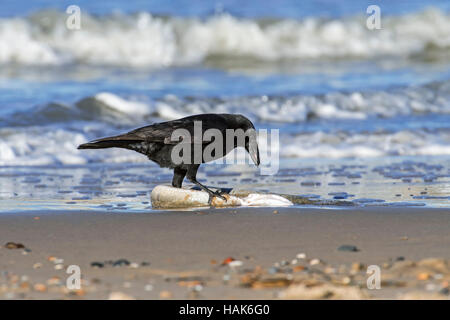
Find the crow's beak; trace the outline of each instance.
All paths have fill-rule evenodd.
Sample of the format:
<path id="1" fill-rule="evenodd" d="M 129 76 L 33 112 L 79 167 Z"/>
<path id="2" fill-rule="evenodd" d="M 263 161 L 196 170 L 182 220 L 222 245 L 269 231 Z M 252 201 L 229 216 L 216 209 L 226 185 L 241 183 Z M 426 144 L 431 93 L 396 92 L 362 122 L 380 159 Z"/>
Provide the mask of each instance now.
<path id="1" fill-rule="evenodd" d="M 250 142 L 249 142 L 247 151 L 250 155 L 252 159 L 256 166 L 259 166 L 260 162 L 259 150 L 257 142 L 255 137 L 255 139 L 250 139 Z"/>

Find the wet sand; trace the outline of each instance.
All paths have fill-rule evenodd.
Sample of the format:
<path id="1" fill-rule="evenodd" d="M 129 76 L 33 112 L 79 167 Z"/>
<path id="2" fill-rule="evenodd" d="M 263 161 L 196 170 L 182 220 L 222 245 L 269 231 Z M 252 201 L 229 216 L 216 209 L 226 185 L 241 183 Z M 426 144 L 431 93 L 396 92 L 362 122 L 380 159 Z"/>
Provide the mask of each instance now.
<path id="1" fill-rule="evenodd" d="M 201 167 L 198 177 L 199 181 L 209 186 L 298 196 L 312 200 L 318 206 L 338 201 L 350 202 L 359 207 L 377 206 L 404 207 L 419 206 L 448 208 L 450 201 L 449 191 L 450 179 L 450 157 L 419 158 L 398 157 L 375 159 L 292 159 L 281 159 L 280 168 L 276 175 L 261 175 L 254 166 L 240 165 L 217 165 L 209 164 Z M 0 212 L 21 212 L 31 210 L 90 211 L 147 212 L 153 209 L 149 199 L 150 193 L 157 185 L 170 184 L 173 174 L 169 169 L 162 169 L 147 162 L 142 164 L 94 164 L 78 166 L 0 167 Z M 193 186 L 185 181 L 184 187 Z"/>
<path id="2" fill-rule="evenodd" d="M 0 299 L 97 299 L 118 298 L 155 299 L 231 299 L 316 298 L 418 298 L 430 297 L 448 298 L 448 282 L 450 278 L 450 209 L 380 207 L 339 209 L 305 208 L 285 208 L 202 209 L 190 211 L 151 211 L 144 213 L 121 211 L 52 211 L 4 213 L 0 215 L 0 271 Z M 69 265 L 78 265 L 81 269 L 83 287 L 79 290 L 69 290 L 64 286 L 68 275 L 64 272 Z M 381 290 L 367 290 L 367 265 L 381 266 Z M 3 246 L 10 241 L 26 247 L 10 249 Z M 337 249 L 343 245 L 356 246 L 357 252 L 346 246 L 343 251 Z"/>

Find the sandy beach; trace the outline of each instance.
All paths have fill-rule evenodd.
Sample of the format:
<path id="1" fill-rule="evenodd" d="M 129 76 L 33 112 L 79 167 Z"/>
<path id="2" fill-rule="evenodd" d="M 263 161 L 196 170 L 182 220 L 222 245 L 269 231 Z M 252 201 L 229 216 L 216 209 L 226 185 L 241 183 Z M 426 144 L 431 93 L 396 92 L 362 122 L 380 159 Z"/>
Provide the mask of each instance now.
<path id="1" fill-rule="evenodd" d="M 9 242 L 15 243 L 19 248 L 9 249 L 3 246 L 0 250 L 0 296 L 5 299 L 93 299 L 124 298 L 147 299 L 227 299 L 328 298 L 332 299 L 351 298 L 448 298 L 448 284 L 450 272 L 450 236 L 448 232 L 450 217 L 448 209 L 404 208 L 325 209 L 300 208 L 241 208 L 183 211 L 153 211 L 146 213 L 122 212 L 63 212 L 55 211 L 0 214 L 0 232 L 2 246 Z M 65 271 L 70 264 L 81 267 L 82 285 L 80 290 L 68 290 L 65 285 L 68 275 Z M 381 290 L 368 290 L 366 284 L 367 265 L 378 265 L 381 270 Z M 345 244 L 348 250 L 337 249 Z"/>

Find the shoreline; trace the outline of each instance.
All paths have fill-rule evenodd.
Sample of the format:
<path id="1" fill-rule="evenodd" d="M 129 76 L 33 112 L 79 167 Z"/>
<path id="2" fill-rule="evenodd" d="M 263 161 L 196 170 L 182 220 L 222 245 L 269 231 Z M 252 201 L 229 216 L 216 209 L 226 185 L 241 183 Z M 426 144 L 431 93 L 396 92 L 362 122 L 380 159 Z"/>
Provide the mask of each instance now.
<path id="1" fill-rule="evenodd" d="M 303 205 L 307 203 L 324 205 L 339 202 L 352 202 L 356 207 L 373 206 L 406 207 L 416 206 L 429 207 L 449 207 L 450 199 L 446 186 L 450 180 L 448 170 L 450 157 L 396 157 L 373 159 L 346 159 L 332 160 L 281 159 L 279 172 L 273 176 L 260 176 L 255 168 L 246 166 L 206 165 L 199 171 L 199 181 L 213 187 L 286 195 L 296 198 L 309 200 L 298 204 Z M 173 174 L 170 170 L 163 170 L 148 162 L 144 164 L 93 164 L 81 166 L 29 167 L 4 167 L 0 169 L 0 201 L 0 212 L 8 211 L 17 212 L 28 210 L 109 210 L 143 212 L 151 210 L 150 193 L 156 186 L 169 184 Z M 186 181 L 182 187 L 188 188 L 193 186 Z"/>

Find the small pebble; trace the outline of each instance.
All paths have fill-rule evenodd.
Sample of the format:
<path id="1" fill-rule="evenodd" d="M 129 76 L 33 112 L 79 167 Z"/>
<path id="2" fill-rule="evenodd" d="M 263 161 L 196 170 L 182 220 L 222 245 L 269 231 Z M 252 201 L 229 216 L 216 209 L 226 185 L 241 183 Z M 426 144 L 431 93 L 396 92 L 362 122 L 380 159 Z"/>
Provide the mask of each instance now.
<path id="1" fill-rule="evenodd" d="M 229 267 L 234 268 L 239 267 L 243 265 L 243 262 L 238 260 L 233 260 L 235 261 L 232 261 L 229 263 L 228 264 Z"/>
<path id="2" fill-rule="evenodd" d="M 135 298 L 122 292 L 111 292 L 108 299 L 111 300 L 135 300 Z"/>
<path id="3" fill-rule="evenodd" d="M 306 254 L 304 253 L 300 253 L 295 256 L 299 259 L 305 259 L 306 258 Z"/>
<path id="4" fill-rule="evenodd" d="M 21 243 L 9 242 L 7 243 L 6 243 L 4 247 L 8 249 L 23 249 L 26 247 Z"/>
<path id="5" fill-rule="evenodd" d="M 447 287 L 443 288 L 438 292 L 445 295 L 449 295 L 450 293 L 450 289 Z"/>
<path id="6" fill-rule="evenodd" d="M 70 294 L 78 296 L 80 296 L 80 297 L 85 295 L 86 291 L 85 293 L 85 290 L 81 289 L 74 289 L 76 290 L 72 290 L 71 289 Z"/>
<path id="7" fill-rule="evenodd" d="M 44 284 L 40 283 L 36 283 L 38 284 L 35 284 L 33 288 L 34 288 L 35 291 L 41 292 L 45 292 L 47 289 L 47 288 Z"/>
<path id="8" fill-rule="evenodd" d="M 296 266 L 293 268 L 293 272 L 299 272 L 305 270 L 305 267 L 303 266 L 298 265 L 300 266 Z"/>
<path id="9" fill-rule="evenodd" d="M 283 259 L 280 263 L 281 266 L 287 266 L 289 264 L 288 261 L 284 260 Z"/>
<path id="10" fill-rule="evenodd" d="M 325 273 L 330 274 L 334 274 L 336 273 L 336 269 L 332 267 L 326 267 L 324 270 Z"/>
<path id="11" fill-rule="evenodd" d="M 104 266 L 104 264 L 100 262 L 92 262 L 91 265 L 91 267 L 98 268 L 103 268 Z"/>
<path id="12" fill-rule="evenodd" d="M 14 299 L 15 297 L 14 293 L 10 292 L 6 293 L 4 294 L 6 295 L 4 295 L 6 299 Z"/>
<path id="13" fill-rule="evenodd" d="M 361 263 L 357 262 L 356 262 L 352 264 L 351 269 L 353 272 L 357 272 L 361 271 L 365 269 L 365 265 Z"/>
<path id="14" fill-rule="evenodd" d="M 352 245 L 342 245 L 336 250 L 340 251 L 351 252 L 356 252 L 360 251 L 356 246 Z"/>
<path id="15" fill-rule="evenodd" d="M 425 289 L 428 291 L 434 291 L 436 289 L 436 285 L 431 283 L 427 283 L 429 284 L 426 284 Z"/>
<path id="16" fill-rule="evenodd" d="M 169 291 L 161 291 L 160 294 L 160 298 L 165 299 L 170 299 L 172 297 L 172 293 Z"/>
<path id="17" fill-rule="evenodd" d="M 222 263 L 222 265 L 226 265 L 235 260 L 233 257 L 227 257 Z"/>
<path id="18" fill-rule="evenodd" d="M 272 267 L 268 269 L 268 273 L 271 274 L 275 274 L 279 272 L 279 269 L 276 267 Z"/>
<path id="19" fill-rule="evenodd" d="M 24 289 L 29 290 L 30 286 L 29 282 L 23 282 L 20 284 L 20 288 Z"/>
<path id="20" fill-rule="evenodd" d="M 49 279 L 48 278 L 47 283 L 49 285 L 57 285 L 61 284 L 61 279 L 58 277 L 53 277 Z"/>
<path id="21" fill-rule="evenodd" d="M 153 289 L 153 285 L 149 284 L 148 284 L 144 286 L 144 290 L 147 291 L 152 291 Z"/>
<path id="22" fill-rule="evenodd" d="M 193 289 L 195 289 L 193 290 L 199 292 L 203 290 L 203 286 L 199 284 L 195 285 Z"/>
<path id="23" fill-rule="evenodd" d="M 351 278 L 349 277 L 344 277 L 342 281 L 343 284 L 347 285 L 351 283 Z"/>
<path id="24" fill-rule="evenodd" d="M 429 274 L 425 272 L 421 273 L 420 272 L 417 276 L 417 279 L 420 280 L 428 280 L 430 278 L 430 274 Z"/>
<path id="25" fill-rule="evenodd" d="M 114 267 L 127 266 L 131 265 L 130 264 L 130 262 L 128 260 L 124 259 L 120 259 L 116 261 L 113 264 Z"/>

